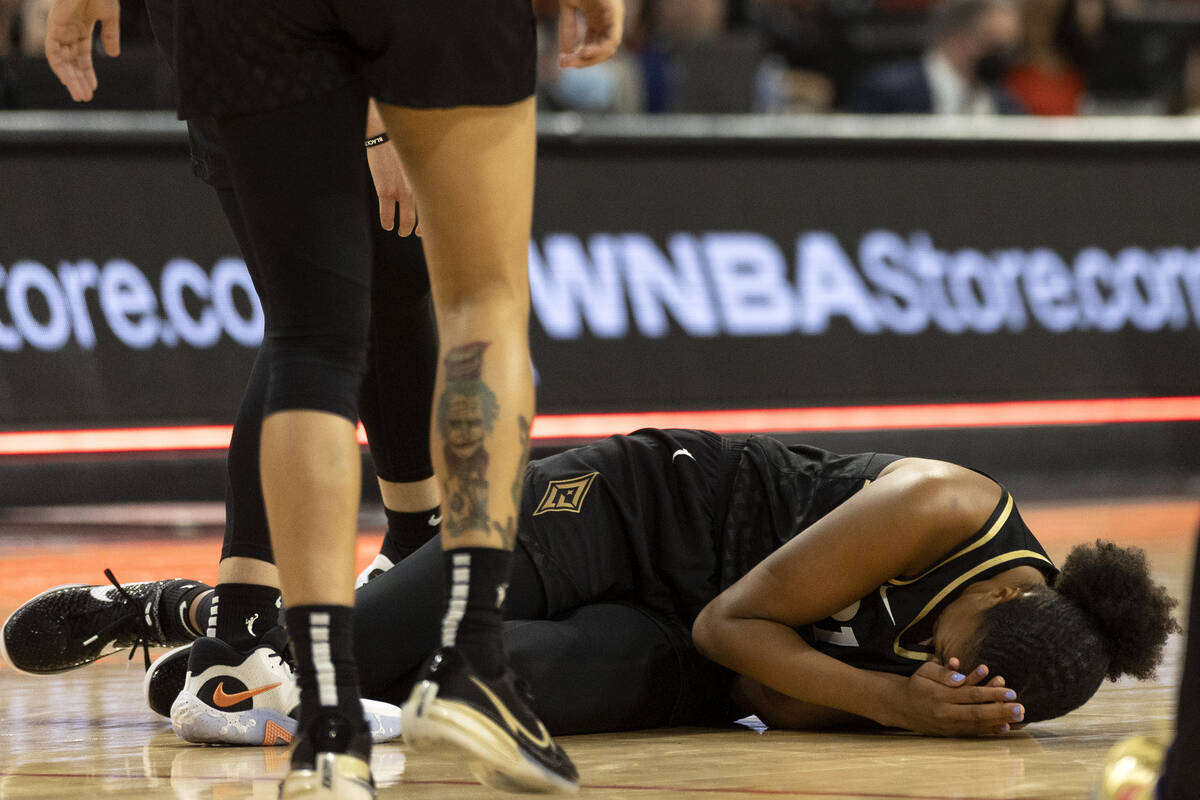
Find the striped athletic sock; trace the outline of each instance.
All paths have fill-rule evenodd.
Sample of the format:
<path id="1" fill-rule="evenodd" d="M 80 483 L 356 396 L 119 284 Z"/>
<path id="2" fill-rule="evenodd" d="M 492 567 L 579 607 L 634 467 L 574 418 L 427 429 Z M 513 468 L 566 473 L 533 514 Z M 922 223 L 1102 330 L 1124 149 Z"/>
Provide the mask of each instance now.
<path id="1" fill-rule="evenodd" d="M 512 567 L 512 552 L 491 548 L 459 548 L 443 552 L 448 588 L 448 602 L 442 630 L 443 646 L 454 646 L 461 650 L 476 670 L 486 677 L 493 678 L 503 674 L 507 666 L 502 640 L 503 604 Z"/>
<path id="2" fill-rule="evenodd" d="M 347 606 L 331 605 L 310 605 L 286 609 L 285 616 L 296 665 L 296 674 L 301 690 L 301 722 L 309 720 L 320 710 L 334 710 L 349 720 L 365 725 L 361 708 L 356 666 L 353 655 L 353 609 Z"/>

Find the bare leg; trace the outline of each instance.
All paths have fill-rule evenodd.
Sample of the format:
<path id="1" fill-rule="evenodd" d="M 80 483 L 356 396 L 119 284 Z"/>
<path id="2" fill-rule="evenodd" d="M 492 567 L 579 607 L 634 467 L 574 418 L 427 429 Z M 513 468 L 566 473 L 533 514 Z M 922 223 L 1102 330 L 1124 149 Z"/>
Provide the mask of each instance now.
<path id="1" fill-rule="evenodd" d="M 476 777 L 491 786 L 534 791 L 575 790 L 579 774 L 513 686 L 502 642 L 502 608 L 511 574 L 521 486 L 527 459 L 534 400 L 528 337 L 529 294 L 527 257 L 531 223 L 536 140 L 534 99 L 528 98 L 512 105 L 423 110 L 381 106 L 382 114 L 409 170 L 422 222 L 440 342 L 431 431 L 432 460 L 443 487 L 443 565 L 449 582 L 447 611 L 442 623 L 442 646 L 430 661 L 404 709 L 405 739 L 416 749 L 452 741 L 469 753 Z M 507 740 L 520 759 L 497 758 L 496 740 Z"/>
<path id="2" fill-rule="evenodd" d="M 289 566 L 280 572 L 280 588 L 289 606 L 310 605 L 353 605 L 353 588 L 356 524 L 361 481 L 361 464 L 354 424 L 342 416 L 321 411 L 295 410 L 274 413 L 264 420 L 262 439 L 262 480 L 273 549 L 278 563 Z"/>
<path id="3" fill-rule="evenodd" d="M 423 110 L 381 107 L 408 167 L 423 218 L 424 240 L 440 336 L 439 370 L 435 393 L 431 445 L 435 473 L 441 476 L 445 510 L 443 540 L 445 548 L 482 547 L 512 550 L 518 504 L 513 493 L 528 458 L 528 429 L 535 408 L 528 342 L 528 245 L 532 208 L 535 143 L 534 103 L 532 98 L 510 106 Z"/>

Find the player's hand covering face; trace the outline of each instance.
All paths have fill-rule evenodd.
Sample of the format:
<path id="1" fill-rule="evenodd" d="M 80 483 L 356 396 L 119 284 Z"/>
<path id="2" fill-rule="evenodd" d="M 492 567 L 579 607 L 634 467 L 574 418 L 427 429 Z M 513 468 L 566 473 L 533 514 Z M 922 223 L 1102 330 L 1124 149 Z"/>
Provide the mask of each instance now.
<path id="1" fill-rule="evenodd" d="M 120 52 L 119 31 L 119 0 L 54 0 L 49 11 L 46 28 L 45 53 L 51 69 L 68 90 L 75 101 L 90 101 L 98 84 L 92 61 L 92 36 L 96 22 L 101 24 L 101 39 L 106 53 L 114 57 Z"/>
<path id="2" fill-rule="evenodd" d="M 1005 688 L 1002 676 L 988 677 L 987 667 L 981 665 L 965 675 L 961 672 L 958 659 L 952 659 L 944 666 L 934 661 L 928 662 L 907 678 L 893 677 L 904 682 L 895 711 L 900 727 L 923 734 L 949 736 L 972 736 L 1007 732 L 1011 725 L 1024 721 L 1024 708 L 1017 701 L 1016 693 Z"/>
<path id="3" fill-rule="evenodd" d="M 560 67 L 585 67 L 604 61 L 614 53 L 622 41 L 624 17 L 624 0 L 560 0 L 560 13 L 558 26 L 560 55 L 559 60 Z"/>

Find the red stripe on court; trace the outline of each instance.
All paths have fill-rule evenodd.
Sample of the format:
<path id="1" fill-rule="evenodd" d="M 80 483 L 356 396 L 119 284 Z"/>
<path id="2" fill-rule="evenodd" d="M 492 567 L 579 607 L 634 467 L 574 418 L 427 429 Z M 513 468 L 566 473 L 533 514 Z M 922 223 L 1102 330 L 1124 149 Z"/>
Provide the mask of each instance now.
<path id="1" fill-rule="evenodd" d="M 640 412 L 560 415 L 546 414 L 536 417 L 531 434 L 534 440 L 585 440 L 629 432 L 644 427 L 707 429 L 719 433 L 769 433 L 1031 426 L 1200 421 L 1200 396 L 1127 398 L 904 405 Z M 43 455 L 221 450 L 228 447 L 232 428 L 228 425 L 106 429 L 0 432 L 0 455 Z M 361 424 L 358 429 L 359 443 L 367 442 Z"/>

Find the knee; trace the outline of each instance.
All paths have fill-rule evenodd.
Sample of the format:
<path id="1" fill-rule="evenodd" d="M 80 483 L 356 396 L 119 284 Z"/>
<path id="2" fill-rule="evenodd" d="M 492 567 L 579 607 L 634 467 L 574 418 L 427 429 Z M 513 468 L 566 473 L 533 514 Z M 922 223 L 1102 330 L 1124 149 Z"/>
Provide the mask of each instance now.
<path id="1" fill-rule="evenodd" d="M 468 313 L 485 309 L 502 309 L 518 312 L 529 307 L 529 287 L 527 274 L 524 270 L 517 274 L 501 269 L 481 269 L 474 271 L 456 271 L 438 277 L 435 295 L 438 314 Z"/>
<path id="2" fill-rule="evenodd" d="M 359 391 L 366 371 L 367 335 L 364 330 L 359 334 L 327 334 L 323 335 L 271 334 L 270 379 L 264 413 L 302 409 L 327 411 L 357 422 Z"/>

